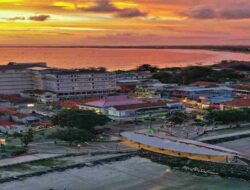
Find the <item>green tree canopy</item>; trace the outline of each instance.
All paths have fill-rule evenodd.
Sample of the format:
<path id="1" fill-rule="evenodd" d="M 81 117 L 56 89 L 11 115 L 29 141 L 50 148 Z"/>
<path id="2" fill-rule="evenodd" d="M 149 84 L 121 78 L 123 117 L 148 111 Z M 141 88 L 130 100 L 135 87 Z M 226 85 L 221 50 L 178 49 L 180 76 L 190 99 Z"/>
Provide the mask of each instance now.
<path id="1" fill-rule="evenodd" d="M 75 109 L 70 109 L 72 110 L 64 110 L 57 115 L 53 118 L 52 119 L 52 123 L 61 127 L 75 128 L 89 130 L 96 126 L 105 125 L 108 121 L 109 123 L 110 119 L 103 115 L 95 113 L 94 111 L 79 110 Z"/>
<path id="2" fill-rule="evenodd" d="M 250 122 L 250 109 L 238 109 L 236 110 L 223 110 L 225 111 L 216 110 L 211 112 L 207 115 L 207 119 L 219 122 L 226 123 L 224 124 L 235 123 L 244 121 L 246 122 Z"/>
<path id="3" fill-rule="evenodd" d="M 61 140 L 69 142 L 70 145 L 75 142 L 83 142 L 92 140 L 95 136 L 93 130 L 95 126 L 105 125 L 106 123 L 110 121 L 110 119 L 103 115 L 95 113 L 94 111 L 89 111 L 73 109 L 71 110 L 64 110 L 57 115 L 53 118 L 52 119 L 52 123 L 61 127 L 63 127 L 58 131 L 56 132 L 55 137 Z"/>
<path id="4" fill-rule="evenodd" d="M 94 135 L 90 132 L 88 130 L 73 128 L 67 128 L 65 129 L 59 130 L 55 135 L 55 137 L 59 139 L 68 142 L 71 146 L 74 143 L 84 142 L 92 140 L 94 137 Z"/>

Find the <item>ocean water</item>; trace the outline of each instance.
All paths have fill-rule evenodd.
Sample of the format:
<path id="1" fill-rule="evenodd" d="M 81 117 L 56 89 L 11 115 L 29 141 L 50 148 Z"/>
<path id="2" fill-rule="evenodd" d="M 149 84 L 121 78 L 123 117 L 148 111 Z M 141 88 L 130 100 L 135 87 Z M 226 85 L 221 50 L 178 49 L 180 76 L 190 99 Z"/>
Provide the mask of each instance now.
<path id="1" fill-rule="evenodd" d="M 147 49 L 104 49 L 72 48 L 0 48 L 0 64 L 5 64 L 9 62 L 47 62 L 49 66 L 54 67 L 72 68 L 87 67 L 105 67 L 110 70 L 123 69 L 125 70 L 134 68 L 142 64 L 150 64 L 162 67 L 187 66 L 188 65 L 202 65 L 213 64 L 223 60 L 250 60 L 250 54 L 228 52 L 201 50 L 193 50 Z"/>
<path id="2" fill-rule="evenodd" d="M 239 179 L 229 178 L 224 178 L 217 176 L 210 176 L 206 177 L 198 176 L 194 174 L 170 169 L 168 166 L 152 162 L 148 159 L 137 157 L 133 157 L 126 160 L 109 163 L 101 165 L 97 165 L 92 167 L 85 167 L 76 169 L 72 169 L 61 172 L 56 172 L 47 174 L 37 177 L 28 178 L 21 181 L 17 181 L 1 184 L 0 190 L 14 190 L 18 189 L 25 190 L 47 190 L 51 189 L 56 190 L 250 190 L 250 181 L 244 181 Z"/>

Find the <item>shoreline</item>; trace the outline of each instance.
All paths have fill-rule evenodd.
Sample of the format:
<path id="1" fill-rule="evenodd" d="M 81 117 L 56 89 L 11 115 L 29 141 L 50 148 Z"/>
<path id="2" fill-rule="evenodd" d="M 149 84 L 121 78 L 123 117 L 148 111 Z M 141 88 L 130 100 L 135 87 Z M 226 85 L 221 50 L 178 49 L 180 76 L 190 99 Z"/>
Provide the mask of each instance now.
<path id="1" fill-rule="evenodd" d="M 225 52 L 240 53 L 249 54 L 250 52 L 250 46 L 219 46 L 221 45 L 215 46 L 198 46 L 188 46 L 183 45 L 177 46 L 168 46 L 162 45 L 156 46 L 158 45 L 140 46 L 93 46 L 24 46 L 10 46 L 6 45 L 8 46 L 0 46 L 0 48 L 43 48 L 68 49 L 66 48 L 75 49 L 133 49 L 140 50 L 138 49 L 149 50 L 165 50 L 163 49 L 172 50 L 201 50 Z"/>

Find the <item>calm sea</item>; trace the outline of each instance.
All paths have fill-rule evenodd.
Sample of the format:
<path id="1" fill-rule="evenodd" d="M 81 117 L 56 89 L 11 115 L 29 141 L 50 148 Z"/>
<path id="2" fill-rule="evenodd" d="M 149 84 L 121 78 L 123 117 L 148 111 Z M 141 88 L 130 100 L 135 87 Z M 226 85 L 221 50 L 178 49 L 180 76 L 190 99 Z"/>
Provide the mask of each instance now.
<path id="1" fill-rule="evenodd" d="M 129 69 L 137 67 L 137 66 L 145 63 L 159 66 L 160 67 L 187 66 L 185 65 L 204 65 L 216 63 L 222 60 L 250 60 L 250 54 L 226 52 L 221 52 L 202 50 L 177 50 L 141 49 L 102 49 L 72 48 L 0 48 L 0 64 L 5 64 L 9 62 L 47 62 L 49 66 L 54 67 L 72 68 L 83 67 L 97 67 L 104 66 L 110 70 L 123 69 Z"/>

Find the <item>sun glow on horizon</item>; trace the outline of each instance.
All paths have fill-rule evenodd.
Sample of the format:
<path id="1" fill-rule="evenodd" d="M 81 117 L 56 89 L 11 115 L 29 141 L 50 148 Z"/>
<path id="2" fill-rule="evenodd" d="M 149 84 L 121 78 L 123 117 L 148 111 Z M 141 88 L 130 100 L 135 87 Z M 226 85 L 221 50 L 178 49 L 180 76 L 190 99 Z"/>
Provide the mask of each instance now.
<path id="1" fill-rule="evenodd" d="M 242 0 L 240 4 L 229 0 L 227 5 L 218 3 L 218 0 L 211 1 L 207 0 L 197 2 L 196 0 L 182 1 L 156 0 L 89 0 L 87 1 L 77 0 L 0 0 L 0 42 L 23 44 L 36 44 L 41 42 L 40 37 L 42 33 L 48 38 L 42 44 L 63 44 L 74 41 L 80 45 L 130 44 L 140 45 L 147 44 L 214 44 L 214 42 L 221 44 L 246 44 L 250 43 L 250 34 L 247 32 L 250 27 L 247 25 L 250 19 L 250 14 L 246 14 L 250 6 L 250 2 L 246 0 Z M 52 32 L 58 34 L 57 38 L 50 38 Z M 22 35 L 19 31 L 23 31 Z M 64 36 L 67 35 L 67 40 Z"/>

